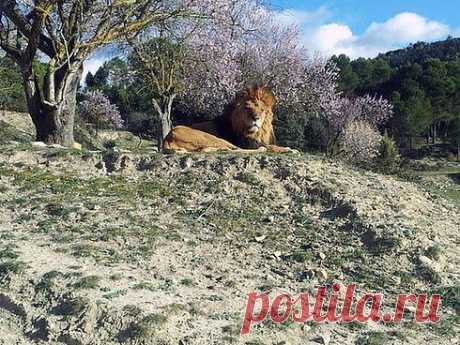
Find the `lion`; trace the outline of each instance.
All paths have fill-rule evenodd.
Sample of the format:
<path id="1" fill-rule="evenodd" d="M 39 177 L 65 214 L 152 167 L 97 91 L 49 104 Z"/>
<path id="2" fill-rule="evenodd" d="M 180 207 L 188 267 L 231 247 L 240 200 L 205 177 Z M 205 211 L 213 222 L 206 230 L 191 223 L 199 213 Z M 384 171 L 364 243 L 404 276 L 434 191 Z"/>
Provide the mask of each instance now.
<path id="1" fill-rule="evenodd" d="M 164 142 L 164 148 L 169 151 L 178 152 L 203 152 L 226 151 L 253 152 L 257 151 L 286 152 L 294 152 L 296 151 L 286 147 L 277 146 L 273 126 L 273 109 L 276 103 L 275 95 L 265 86 L 253 86 L 238 94 L 233 101 L 226 108 L 222 115 L 213 120 L 196 124 L 189 126 L 177 126 L 169 133 Z"/>

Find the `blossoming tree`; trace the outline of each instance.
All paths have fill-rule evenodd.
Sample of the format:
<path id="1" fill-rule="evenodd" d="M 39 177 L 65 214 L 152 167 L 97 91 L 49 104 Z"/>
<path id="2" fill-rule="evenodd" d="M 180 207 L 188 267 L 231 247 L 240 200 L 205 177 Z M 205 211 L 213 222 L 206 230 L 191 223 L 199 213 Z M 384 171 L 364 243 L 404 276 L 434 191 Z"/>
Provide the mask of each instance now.
<path id="1" fill-rule="evenodd" d="M 325 123 L 328 131 L 328 140 L 331 145 L 337 141 L 347 126 L 355 120 L 366 121 L 375 129 L 386 121 L 392 114 L 392 105 L 387 101 L 378 97 L 367 96 L 351 100 L 343 97 L 339 91 L 338 85 L 339 71 L 332 62 L 318 55 L 312 56 L 301 44 L 300 32 L 295 25 L 279 24 L 276 20 L 276 14 L 256 1 L 240 2 L 236 0 L 230 2 L 234 5 L 228 9 L 228 17 L 234 25 L 223 25 L 221 21 L 206 26 L 192 35 L 188 43 L 189 61 L 184 70 L 185 87 L 183 96 L 191 109 L 212 116 L 219 115 L 225 105 L 237 92 L 250 84 L 261 83 L 272 88 L 278 100 L 280 109 L 289 116 L 306 118 L 313 117 Z"/>
<path id="2" fill-rule="evenodd" d="M 78 112 L 82 120 L 95 126 L 96 130 L 105 127 L 111 127 L 119 129 L 123 127 L 124 122 L 121 117 L 121 115 L 116 105 L 110 103 L 109 99 L 101 91 L 97 90 L 87 94 L 85 100 L 79 103 Z"/>

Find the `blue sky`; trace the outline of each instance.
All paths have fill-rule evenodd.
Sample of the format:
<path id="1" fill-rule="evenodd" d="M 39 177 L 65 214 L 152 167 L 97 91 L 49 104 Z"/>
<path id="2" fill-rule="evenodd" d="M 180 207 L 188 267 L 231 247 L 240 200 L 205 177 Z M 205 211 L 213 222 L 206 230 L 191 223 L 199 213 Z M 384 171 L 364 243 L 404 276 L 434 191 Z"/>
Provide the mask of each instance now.
<path id="1" fill-rule="evenodd" d="M 386 0 L 380 1 L 366 0 L 271 0 L 273 10 L 281 14 L 281 20 L 298 24 L 303 29 L 303 40 L 306 46 L 325 55 L 344 53 L 355 58 L 360 56 L 373 57 L 379 53 L 406 46 L 411 43 L 418 41 L 432 41 L 444 39 L 449 35 L 460 37 L 460 0 Z"/>
<path id="2" fill-rule="evenodd" d="M 354 30 L 358 32 L 363 32 L 371 22 L 382 22 L 402 12 L 414 12 L 429 19 L 445 23 L 455 28 L 460 28 L 460 1 L 456 0 L 386 0 L 382 1 L 364 0 L 332 0 L 328 1 L 320 0 L 272 0 L 273 7 L 276 9 L 298 9 L 308 11 L 314 11 L 323 6 L 330 10 L 335 20 L 348 24 Z"/>

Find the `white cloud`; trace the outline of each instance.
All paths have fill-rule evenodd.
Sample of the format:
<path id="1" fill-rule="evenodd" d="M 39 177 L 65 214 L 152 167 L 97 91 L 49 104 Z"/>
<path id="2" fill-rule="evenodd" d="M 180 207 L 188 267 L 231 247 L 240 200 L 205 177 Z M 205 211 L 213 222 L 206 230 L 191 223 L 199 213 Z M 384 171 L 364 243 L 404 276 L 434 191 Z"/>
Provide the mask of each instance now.
<path id="1" fill-rule="evenodd" d="M 294 22 L 299 24 L 304 29 L 304 42 L 307 47 L 313 51 L 318 51 L 323 54 L 327 55 L 340 54 L 344 53 L 354 58 L 362 56 L 365 57 L 374 57 L 380 53 L 399 48 L 418 41 L 433 41 L 446 38 L 449 34 L 456 36 L 460 36 L 460 30 L 455 30 L 451 29 L 445 24 L 425 18 L 415 13 L 404 12 L 397 15 L 382 23 L 375 22 L 369 25 L 363 34 L 359 35 L 353 32 L 348 25 L 340 23 L 323 23 L 319 25 L 312 25 L 307 14 L 297 13 L 294 11 L 293 17 L 297 19 Z M 317 13 L 315 19 L 317 23 L 321 21 L 320 15 L 321 11 L 310 12 L 311 13 Z M 280 14 L 289 13 L 288 9 Z M 323 14 L 331 15 L 328 11 Z"/>
<path id="2" fill-rule="evenodd" d="M 361 40 L 364 43 L 369 42 L 373 44 L 383 44 L 388 45 L 405 44 L 422 40 L 431 41 L 444 38 L 449 34 L 449 27 L 446 25 L 435 21 L 431 21 L 414 13 L 405 12 L 397 15 L 394 17 L 383 23 L 372 23 L 366 31 Z"/>
<path id="3" fill-rule="evenodd" d="M 306 42 L 309 47 L 324 54 L 345 54 L 350 55 L 352 52 L 352 46 L 355 40 L 353 33 L 347 25 L 332 23 L 331 24 L 323 25 L 312 32 L 309 38 Z"/>

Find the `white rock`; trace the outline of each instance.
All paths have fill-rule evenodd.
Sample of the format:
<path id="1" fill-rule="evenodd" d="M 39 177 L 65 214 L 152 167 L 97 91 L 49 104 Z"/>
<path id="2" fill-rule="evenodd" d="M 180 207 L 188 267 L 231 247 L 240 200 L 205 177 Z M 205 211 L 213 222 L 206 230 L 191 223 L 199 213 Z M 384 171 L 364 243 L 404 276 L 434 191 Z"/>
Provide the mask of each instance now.
<path id="1" fill-rule="evenodd" d="M 418 257 L 421 265 L 434 271 L 439 273 L 440 272 L 442 271 L 442 265 L 438 262 L 436 262 L 425 256 L 422 255 Z"/>
<path id="2" fill-rule="evenodd" d="M 49 146 L 51 148 L 64 149 L 67 148 L 59 144 L 51 144 L 47 146 Z"/>
<path id="3" fill-rule="evenodd" d="M 82 145 L 80 143 L 74 142 L 71 148 L 77 150 L 82 150 Z"/>
<path id="4" fill-rule="evenodd" d="M 422 264 L 427 266 L 431 266 L 433 265 L 433 261 L 427 257 L 425 256 L 419 256 L 419 260 L 421 263 Z"/>
<path id="5" fill-rule="evenodd" d="M 33 148 L 38 148 L 40 149 L 47 148 L 47 146 L 44 142 L 40 142 L 39 141 L 35 142 L 32 142 L 31 144 Z"/>
<path id="6" fill-rule="evenodd" d="M 263 242 L 266 238 L 266 236 L 258 236 L 260 237 L 255 237 L 256 242 L 260 242 L 259 243 Z"/>

